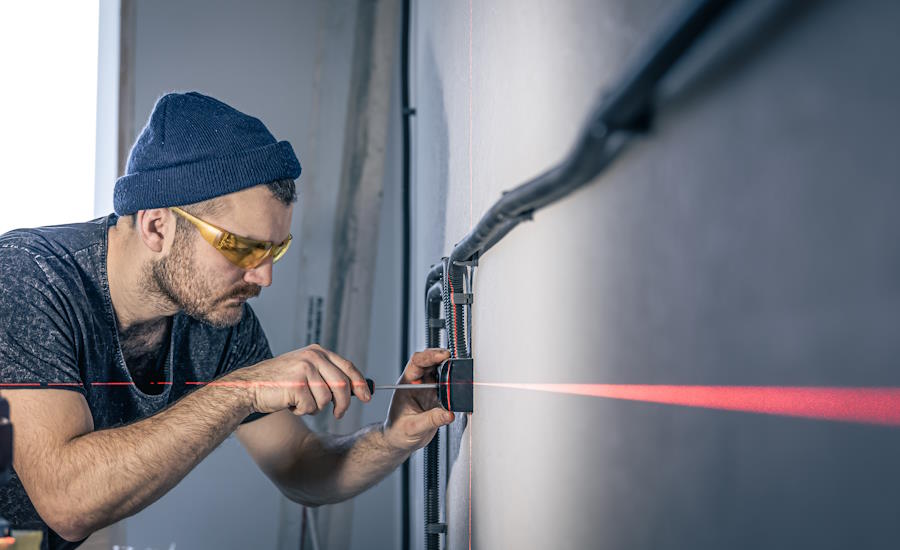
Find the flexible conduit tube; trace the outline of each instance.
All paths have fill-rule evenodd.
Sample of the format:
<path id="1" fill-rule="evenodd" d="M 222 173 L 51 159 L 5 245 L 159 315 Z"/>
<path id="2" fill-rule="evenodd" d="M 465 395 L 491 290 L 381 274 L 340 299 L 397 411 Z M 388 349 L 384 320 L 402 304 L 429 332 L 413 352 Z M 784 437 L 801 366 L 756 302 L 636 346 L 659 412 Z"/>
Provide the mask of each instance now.
<path id="1" fill-rule="evenodd" d="M 509 191 L 486 212 L 476 225 L 454 248 L 450 255 L 451 263 L 477 259 L 524 219 L 528 219 L 535 210 L 556 201 L 589 182 L 609 164 L 623 148 L 631 134 L 647 127 L 651 118 L 652 98 L 659 82 L 675 63 L 735 0 L 699 0 L 673 20 L 639 59 L 625 73 L 619 84 L 609 94 L 605 94 L 588 119 L 574 147 L 563 161 L 535 178 Z"/>
<path id="2" fill-rule="evenodd" d="M 440 517 L 439 472 L 440 430 L 424 448 L 424 484 L 425 546 L 426 550 L 440 550 L 440 534 L 438 527 Z M 426 348 L 440 347 L 440 327 L 435 325 L 440 319 L 442 292 L 442 285 L 440 281 L 443 271 L 443 264 L 438 264 L 429 274 L 426 280 L 426 295 L 425 299 L 426 321 Z"/>
<path id="3" fill-rule="evenodd" d="M 453 296 L 462 296 L 464 292 L 463 282 L 465 268 L 455 264 L 448 258 L 443 259 L 443 299 L 448 345 L 452 357 L 469 357 L 464 316 L 464 304 L 458 304 Z"/>

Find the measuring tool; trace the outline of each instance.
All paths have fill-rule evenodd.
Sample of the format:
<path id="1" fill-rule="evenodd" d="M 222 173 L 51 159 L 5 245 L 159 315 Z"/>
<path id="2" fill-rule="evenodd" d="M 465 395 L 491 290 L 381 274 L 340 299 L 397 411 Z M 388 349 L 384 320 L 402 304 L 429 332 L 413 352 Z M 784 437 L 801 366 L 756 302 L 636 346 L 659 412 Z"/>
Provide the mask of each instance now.
<path id="1" fill-rule="evenodd" d="M 473 412 L 473 360 L 469 358 L 452 358 L 443 362 L 438 368 L 438 378 L 439 382 L 435 383 L 383 385 L 376 385 L 372 379 L 366 379 L 366 383 L 371 394 L 374 395 L 375 390 L 414 390 L 429 389 L 436 390 L 438 398 L 442 408 L 455 412 Z"/>

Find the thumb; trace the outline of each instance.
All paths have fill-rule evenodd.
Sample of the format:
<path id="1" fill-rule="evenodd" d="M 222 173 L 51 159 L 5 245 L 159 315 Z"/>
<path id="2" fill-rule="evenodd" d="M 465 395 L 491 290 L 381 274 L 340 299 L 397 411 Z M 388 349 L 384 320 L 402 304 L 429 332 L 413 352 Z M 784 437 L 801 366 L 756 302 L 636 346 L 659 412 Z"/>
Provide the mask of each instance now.
<path id="1" fill-rule="evenodd" d="M 417 435 L 422 435 L 431 430 L 434 430 L 453 421 L 454 417 L 453 413 L 440 408 L 435 408 L 428 411 L 416 414 L 411 420 L 410 425 L 412 432 Z"/>

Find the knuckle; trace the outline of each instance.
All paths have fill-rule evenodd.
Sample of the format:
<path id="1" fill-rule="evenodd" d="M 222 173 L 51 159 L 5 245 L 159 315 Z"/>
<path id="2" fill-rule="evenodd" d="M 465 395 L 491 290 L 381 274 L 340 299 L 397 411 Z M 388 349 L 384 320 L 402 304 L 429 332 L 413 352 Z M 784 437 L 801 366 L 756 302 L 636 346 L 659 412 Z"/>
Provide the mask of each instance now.
<path id="1" fill-rule="evenodd" d="M 332 393 L 328 389 L 324 388 L 318 388 L 316 393 L 315 400 L 320 408 L 325 406 L 328 403 L 332 401 Z"/>

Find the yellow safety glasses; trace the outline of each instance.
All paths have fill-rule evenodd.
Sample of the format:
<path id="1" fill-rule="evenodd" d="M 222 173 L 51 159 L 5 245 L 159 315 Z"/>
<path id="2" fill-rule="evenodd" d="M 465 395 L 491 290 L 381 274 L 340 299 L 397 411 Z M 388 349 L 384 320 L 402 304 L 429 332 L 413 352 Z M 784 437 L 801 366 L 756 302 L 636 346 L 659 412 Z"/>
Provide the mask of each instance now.
<path id="1" fill-rule="evenodd" d="M 236 235 L 200 219 L 177 207 L 170 207 L 170 210 L 182 217 L 194 225 L 204 239 L 235 265 L 244 269 L 254 269 L 269 257 L 273 257 L 273 262 L 277 262 L 289 248 L 292 238 L 290 234 L 282 243 L 275 243 L 268 241 L 260 241 Z"/>

